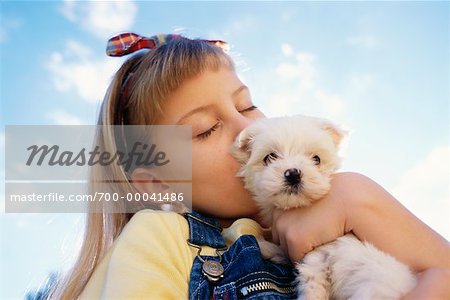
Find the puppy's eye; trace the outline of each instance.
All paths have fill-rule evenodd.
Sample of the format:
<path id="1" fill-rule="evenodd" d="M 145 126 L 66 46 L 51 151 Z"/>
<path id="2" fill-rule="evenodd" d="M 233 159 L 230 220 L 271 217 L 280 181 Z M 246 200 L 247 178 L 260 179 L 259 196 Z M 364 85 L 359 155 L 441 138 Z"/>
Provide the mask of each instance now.
<path id="1" fill-rule="evenodd" d="M 313 160 L 315 165 L 319 165 L 321 161 L 319 156 L 318 155 L 314 155 L 316 156 L 313 156 L 312 160 Z"/>
<path id="2" fill-rule="evenodd" d="M 273 153 L 270 153 L 264 157 L 263 161 L 265 165 L 269 165 L 267 164 L 274 160 L 278 158 L 278 155 L 276 153 L 272 152 Z"/>

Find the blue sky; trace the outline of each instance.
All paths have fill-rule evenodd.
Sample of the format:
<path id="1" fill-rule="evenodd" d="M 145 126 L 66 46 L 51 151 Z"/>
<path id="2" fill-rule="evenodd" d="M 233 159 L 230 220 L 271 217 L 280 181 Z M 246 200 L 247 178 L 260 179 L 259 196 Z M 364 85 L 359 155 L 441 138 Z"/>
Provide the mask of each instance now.
<path id="1" fill-rule="evenodd" d="M 426 223 L 450 240 L 449 168 L 450 164 L 449 132 L 450 66 L 449 2 L 132 2 L 0 2 L 1 15 L 0 32 L 0 68 L 1 124 L 94 124 L 101 99 L 109 80 L 123 59 L 106 57 L 104 50 L 108 38 L 117 32 L 132 31 L 146 35 L 158 33 L 180 32 L 188 36 L 227 40 L 231 45 L 231 54 L 238 66 L 239 75 L 250 88 L 255 102 L 268 116 L 304 113 L 328 118 L 351 129 L 342 169 L 360 172 L 376 180 Z M 32 214 L 1 214 L 2 271 L 0 289 L 3 298 L 21 298 L 26 288 L 38 285 L 42 277 L 72 257 L 82 226 L 81 215 Z M 0 133 L 3 141 L 4 131 L 3 125 Z"/>

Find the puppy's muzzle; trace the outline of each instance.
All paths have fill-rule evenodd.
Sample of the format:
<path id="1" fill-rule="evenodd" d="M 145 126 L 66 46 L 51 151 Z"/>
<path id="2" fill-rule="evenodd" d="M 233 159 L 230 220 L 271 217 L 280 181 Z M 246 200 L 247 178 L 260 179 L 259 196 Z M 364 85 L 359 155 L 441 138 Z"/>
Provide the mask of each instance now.
<path id="1" fill-rule="evenodd" d="M 296 185 L 297 187 L 300 182 L 301 178 L 301 171 L 295 168 L 290 168 L 292 169 L 287 169 L 284 173 L 284 178 L 285 182 L 291 186 L 295 187 Z"/>

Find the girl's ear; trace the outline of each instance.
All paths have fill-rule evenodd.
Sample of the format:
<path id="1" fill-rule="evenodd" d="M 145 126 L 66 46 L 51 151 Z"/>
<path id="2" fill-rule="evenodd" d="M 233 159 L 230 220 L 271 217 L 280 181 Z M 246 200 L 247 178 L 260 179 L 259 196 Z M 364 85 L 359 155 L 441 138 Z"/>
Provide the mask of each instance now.
<path id="1" fill-rule="evenodd" d="M 133 170 L 131 176 L 132 184 L 139 192 L 144 193 L 162 193 L 169 192 L 170 188 L 168 184 L 161 180 L 159 180 L 159 177 L 155 169 L 143 168 L 137 168 Z"/>
<path id="2" fill-rule="evenodd" d="M 137 168 L 131 173 L 131 178 L 133 186 L 141 193 L 153 194 L 153 193 L 157 194 L 160 193 L 164 195 L 173 193 L 177 187 L 170 186 L 166 181 L 161 180 L 155 169 L 143 168 Z M 184 199 L 184 201 L 163 201 L 157 204 L 158 208 L 164 211 L 170 211 L 182 214 L 189 211 L 188 207 L 193 207 L 189 201 L 186 201 L 190 199 Z"/>

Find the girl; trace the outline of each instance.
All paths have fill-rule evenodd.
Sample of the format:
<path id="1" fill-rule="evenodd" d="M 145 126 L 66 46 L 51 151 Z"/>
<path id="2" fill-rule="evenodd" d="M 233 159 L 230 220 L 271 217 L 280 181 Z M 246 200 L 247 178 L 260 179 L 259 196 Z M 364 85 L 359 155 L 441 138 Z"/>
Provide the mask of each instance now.
<path id="1" fill-rule="evenodd" d="M 192 126 L 192 212 L 187 214 L 161 211 L 158 206 L 133 213 L 125 213 L 125 203 L 104 202 L 96 205 L 116 205 L 122 213 L 107 213 L 108 207 L 93 207 L 87 217 L 85 236 L 78 260 L 66 277 L 59 282 L 51 297 L 56 299 L 137 298 L 166 299 L 248 297 L 278 299 L 296 298 L 291 281 L 294 277 L 292 265 L 277 265 L 262 259 L 254 237 L 264 235 L 280 245 L 294 262 L 313 248 L 333 240 L 349 231 L 396 257 L 421 274 L 418 285 L 405 299 L 444 298 L 450 296 L 450 247 L 448 242 L 416 218 L 378 185 L 364 176 L 353 173 L 339 173 L 333 178 L 331 192 L 323 199 L 309 208 L 275 213 L 272 229 L 264 229 L 259 222 L 257 208 L 239 178 L 235 176 L 239 166 L 229 153 L 230 146 L 237 134 L 250 123 L 265 116 L 253 103 L 248 88 L 237 78 L 231 58 L 222 50 L 220 41 L 193 40 L 173 35 L 157 36 L 146 38 L 130 34 L 113 38 L 108 49 L 110 55 L 120 56 L 145 47 L 152 50 L 137 53 L 124 63 L 113 78 L 101 108 L 98 125 L 151 125 L 186 124 Z M 111 183 L 108 187 L 110 192 L 126 193 L 130 192 L 152 193 L 156 186 L 147 182 L 158 178 L 150 169 L 135 168 L 126 172 L 121 166 L 111 165 L 98 169 L 93 169 L 91 175 L 91 192 L 96 189 L 95 182 L 121 178 L 125 185 Z M 97 144 L 114 154 L 119 142 L 110 126 L 98 126 Z"/>

